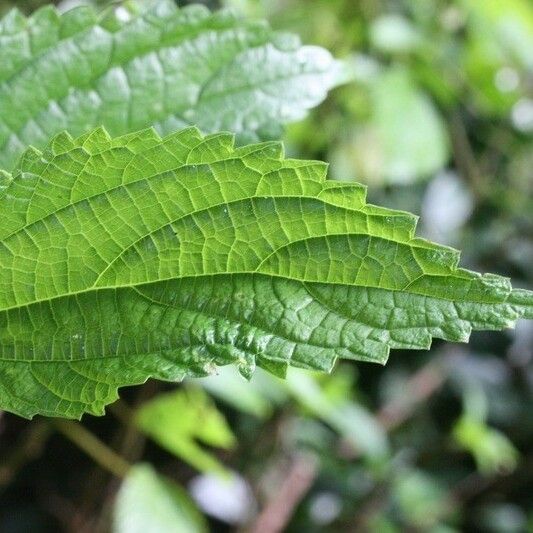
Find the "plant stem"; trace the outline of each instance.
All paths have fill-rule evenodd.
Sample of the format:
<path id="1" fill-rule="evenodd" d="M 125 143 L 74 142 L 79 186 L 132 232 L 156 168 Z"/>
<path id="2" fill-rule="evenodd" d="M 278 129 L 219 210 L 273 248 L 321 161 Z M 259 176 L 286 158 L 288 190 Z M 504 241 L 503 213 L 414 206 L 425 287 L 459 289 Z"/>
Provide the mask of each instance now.
<path id="1" fill-rule="evenodd" d="M 13 479 L 21 468 L 31 461 L 38 458 L 41 454 L 44 448 L 46 442 L 50 434 L 50 428 L 48 424 L 42 421 L 31 423 L 14 447 L 3 459 L 0 463 L 0 489 L 8 485 Z"/>
<path id="2" fill-rule="evenodd" d="M 310 489 L 317 475 L 318 468 L 317 461 L 312 455 L 298 455 L 293 461 L 283 482 L 250 529 L 250 533 L 278 533 L 284 530 L 287 525 L 290 521 L 298 505 Z"/>
<path id="3" fill-rule="evenodd" d="M 376 415 L 378 420 L 387 431 L 391 431 L 411 417 L 413 413 L 419 405 L 427 401 L 436 391 L 440 389 L 447 377 L 447 372 L 438 358 L 428 363 L 416 372 L 406 383 L 406 393 L 400 398 L 394 400 L 382 407 Z"/>
<path id="4" fill-rule="evenodd" d="M 449 123 L 453 153 L 456 165 L 460 173 L 467 181 L 470 185 L 471 191 L 477 199 L 485 198 L 487 192 L 486 190 L 487 186 L 484 178 L 477 164 L 475 154 L 470 142 L 467 130 L 463 122 L 460 112 L 456 111 L 451 116 Z"/>
<path id="5" fill-rule="evenodd" d="M 131 466 L 126 460 L 111 449 L 80 424 L 72 421 L 64 420 L 53 420 L 54 427 L 68 439 L 74 443 L 100 466 L 111 473 L 115 476 L 121 478 L 125 477 Z"/>

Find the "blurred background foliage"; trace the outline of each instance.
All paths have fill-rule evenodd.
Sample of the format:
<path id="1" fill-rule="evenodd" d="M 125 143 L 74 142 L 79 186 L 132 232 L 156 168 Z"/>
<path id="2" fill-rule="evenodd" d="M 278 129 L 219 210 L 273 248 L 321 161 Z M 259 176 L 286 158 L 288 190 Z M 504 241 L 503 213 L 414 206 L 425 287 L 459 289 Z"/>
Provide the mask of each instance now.
<path id="1" fill-rule="evenodd" d="M 148 383 L 145 387 L 128 390 L 103 419 L 87 418 L 82 426 L 71 423 L 27 422 L 5 414 L 0 418 L 0 532 L 16 532 L 171 531 L 339 531 L 524 532 L 533 528 L 533 325 L 522 321 L 514 332 L 474 334 L 466 347 L 437 341 L 429 353 L 393 353 L 387 366 L 342 363 L 330 377 L 293 370 L 285 382 L 259 371 L 249 384 L 231 369 L 221 369 L 220 375 L 175 386 Z M 336 90 L 309 118 L 290 127 L 284 138 L 292 155 L 329 161 L 332 178 L 367 182 L 371 201 L 421 214 L 420 234 L 462 249 L 464 266 L 512 276 L 517 286 L 532 287 L 533 278 L 533 4 L 528 0 L 224 0 L 204 3 L 213 8 L 229 7 L 251 17 L 267 18 L 274 27 L 298 33 L 304 42 L 317 44 L 350 61 L 357 81 Z M 15 6 L 28 14 L 45 1 L 0 1 L 0 14 Z M 67 0 L 58 6 L 65 10 L 79 3 Z"/>

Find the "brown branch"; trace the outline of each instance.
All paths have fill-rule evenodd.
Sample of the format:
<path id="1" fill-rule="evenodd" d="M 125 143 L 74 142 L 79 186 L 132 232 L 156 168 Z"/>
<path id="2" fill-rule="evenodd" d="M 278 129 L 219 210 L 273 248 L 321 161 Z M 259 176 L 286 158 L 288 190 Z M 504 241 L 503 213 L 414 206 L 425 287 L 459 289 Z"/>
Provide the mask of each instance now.
<path id="1" fill-rule="evenodd" d="M 349 528 L 350 533 L 365 533 L 369 531 L 371 522 L 374 517 L 384 510 L 384 509 L 388 504 L 389 488 L 385 482 L 381 482 L 376 485 L 369 497 L 361 506 L 358 510 L 357 516 L 355 518 L 353 526 Z"/>
<path id="2" fill-rule="evenodd" d="M 308 455 L 301 455 L 295 458 L 277 492 L 268 503 L 248 532 L 253 533 L 277 533 L 283 530 L 290 521 L 295 510 L 311 487 L 318 473 L 318 465 L 316 459 Z M 432 396 L 442 386 L 446 379 L 447 373 L 444 366 L 434 359 L 419 370 L 408 380 L 402 397 L 391 402 L 383 407 L 375 417 L 388 433 L 406 421 L 415 413 L 418 406 Z M 381 506 L 377 501 L 382 495 L 384 488 L 379 487 L 358 526 L 357 530 L 364 530 L 366 523 L 371 519 L 373 512 L 377 512 Z M 360 452 L 356 451 L 354 458 L 359 456 Z"/>
<path id="3" fill-rule="evenodd" d="M 376 417 L 380 423 L 387 431 L 391 431 L 400 425 L 412 416 L 415 411 L 417 406 L 431 397 L 443 384 L 446 378 L 446 373 L 442 366 L 433 360 L 415 373 L 407 382 L 404 394 L 398 399 L 392 401 L 381 408 Z"/>
<path id="4" fill-rule="evenodd" d="M 487 187 L 483 176 L 476 160 L 476 157 L 472 148 L 465 125 L 459 111 L 455 111 L 451 115 L 449 122 L 450 133 L 454 158 L 457 168 L 462 176 L 466 179 L 469 184 L 472 191 L 476 198 L 482 198 L 486 196 L 486 191 Z"/>
<path id="5" fill-rule="evenodd" d="M 248 532 L 253 533 L 277 533 L 283 531 L 289 522 L 295 510 L 301 501 L 310 489 L 317 475 L 317 461 L 313 456 L 301 454 L 295 457 L 288 471 L 288 473 L 281 485 Z"/>

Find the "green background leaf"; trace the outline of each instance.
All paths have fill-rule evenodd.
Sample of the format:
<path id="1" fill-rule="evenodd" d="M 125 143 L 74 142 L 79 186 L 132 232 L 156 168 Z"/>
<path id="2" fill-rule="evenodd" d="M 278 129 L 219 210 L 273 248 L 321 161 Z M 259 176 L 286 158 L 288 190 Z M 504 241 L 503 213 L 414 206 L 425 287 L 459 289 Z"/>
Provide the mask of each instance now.
<path id="1" fill-rule="evenodd" d="M 113 529 L 114 533 L 158 533 L 163 531 L 170 533 L 204 533 L 208 531 L 207 524 L 184 489 L 159 475 L 148 464 L 140 464 L 133 467 L 124 480 L 118 494 L 114 510 L 114 518 Z"/>
<path id="2" fill-rule="evenodd" d="M 408 70 L 403 67 L 393 66 L 376 77 L 369 86 L 371 114 L 364 123 L 354 128 L 350 142 L 334 147 L 332 157 L 335 163 L 336 178 L 345 178 L 353 168 L 359 169 L 357 178 L 373 184 L 407 184 L 417 180 L 425 180 L 444 166 L 449 158 L 449 143 L 444 122 L 430 98 L 417 85 Z"/>
<path id="3" fill-rule="evenodd" d="M 122 6 L 120 13 L 108 11 L 107 16 L 98 16 L 91 7 L 76 8 L 61 15 L 51 6 L 40 9 L 28 19 L 15 10 L 0 20 L 0 168 L 10 169 L 27 145 L 43 147 L 53 135 L 64 129 L 77 136 L 103 124 L 114 136 L 153 126 L 163 135 L 193 124 L 206 132 L 227 130 L 237 134 L 241 142 L 279 136 L 281 125 L 304 117 L 306 112 L 324 99 L 328 90 L 347 79 L 346 67 L 319 46 L 303 46 L 295 35 L 272 31 L 266 23 L 242 20 L 228 11 L 211 12 L 200 4 L 178 9 L 171 0 L 162 0 L 141 9 L 140 4 L 129 3 L 130 13 Z"/>
<path id="4" fill-rule="evenodd" d="M 135 419 L 137 427 L 169 451 L 200 470 L 225 473 L 224 467 L 218 462 L 216 458 L 202 449 L 196 441 L 200 441 L 211 446 L 229 449 L 236 444 L 235 438 L 224 417 L 217 409 L 214 403 L 201 389 L 189 387 L 174 392 L 160 395 L 143 405 L 136 414 Z"/>

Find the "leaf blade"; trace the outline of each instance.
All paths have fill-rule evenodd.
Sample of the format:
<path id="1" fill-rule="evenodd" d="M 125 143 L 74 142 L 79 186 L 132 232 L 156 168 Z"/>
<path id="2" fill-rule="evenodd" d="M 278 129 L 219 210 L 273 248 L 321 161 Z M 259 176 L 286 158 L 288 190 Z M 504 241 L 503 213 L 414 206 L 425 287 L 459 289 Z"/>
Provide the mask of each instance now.
<path id="1" fill-rule="evenodd" d="M 0 208 L 5 215 L 0 234 L 0 407 L 29 417 L 37 413 L 78 418 L 86 411 L 97 415 L 116 397 L 119 386 L 143 383 L 149 376 L 174 381 L 189 375 L 207 375 L 221 365 L 233 363 L 248 377 L 257 364 L 282 376 L 289 365 L 329 371 L 338 358 L 385 362 L 391 348 L 429 349 L 432 337 L 464 342 L 473 329 L 499 329 L 512 325 L 519 317 L 532 315 L 532 292 L 512 289 L 508 279 L 458 269 L 459 252 L 414 237 L 416 217 L 366 204 L 364 187 L 327 181 L 324 164 L 286 159 L 278 142 L 234 148 L 231 136 L 222 133 L 204 137 L 193 127 L 162 139 L 151 129 L 113 139 L 102 129 L 76 139 L 64 134 L 56 137 L 45 151 L 28 150 L 11 178 L 6 178 Z"/>
<path id="2" fill-rule="evenodd" d="M 200 5 L 179 9 L 169 0 L 142 9 L 123 20 L 113 11 L 100 18 L 91 7 L 76 8 L 62 15 L 49 5 L 27 19 L 16 12 L 7 15 L 0 25 L 0 168 L 10 168 L 28 145 L 43 147 L 53 135 L 66 130 L 77 136 L 103 124 L 113 135 L 120 135 L 154 125 L 161 134 L 167 134 L 193 123 L 206 132 L 228 130 L 239 134 L 242 140 L 257 140 L 271 132 L 277 133 L 282 125 L 302 117 L 324 99 L 328 90 L 346 81 L 343 65 L 322 48 L 301 45 L 295 36 L 287 36 L 271 30 L 266 24 L 242 20 L 226 11 L 211 13 Z"/>

